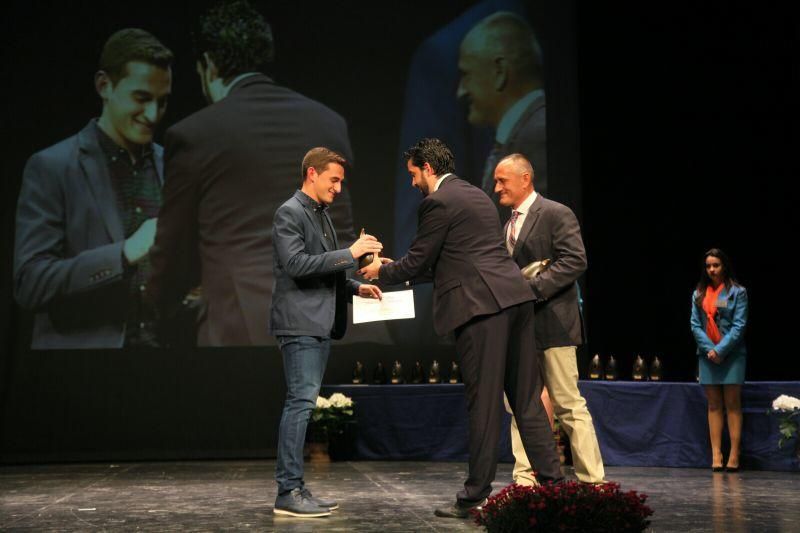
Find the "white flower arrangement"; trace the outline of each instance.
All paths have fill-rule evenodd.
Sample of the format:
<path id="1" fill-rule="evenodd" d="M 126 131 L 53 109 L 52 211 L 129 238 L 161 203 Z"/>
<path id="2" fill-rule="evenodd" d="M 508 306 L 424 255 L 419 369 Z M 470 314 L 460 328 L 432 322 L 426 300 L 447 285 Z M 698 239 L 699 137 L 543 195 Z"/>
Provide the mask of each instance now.
<path id="1" fill-rule="evenodd" d="M 333 393 L 328 400 L 329 405 L 339 408 L 350 407 L 353 405 L 352 399 L 348 397 L 341 393 Z"/>
<path id="2" fill-rule="evenodd" d="M 785 395 L 781 395 L 774 400 L 772 406 L 773 410 L 778 411 L 792 411 L 800 408 L 800 399 L 791 396 Z"/>
<path id="3" fill-rule="evenodd" d="M 310 422 L 315 430 L 327 436 L 334 434 L 341 434 L 347 425 L 355 423 L 354 410 L 354 403 L 352 399 L 341 393 L 334 393 L 327 399 L 321 396 L 318 396 L 315 409 L 312 413 Z"/>
<path id="4" fill-rule="evenodd" d="M 772 410 L 782 414 L 779 420 L 779 431 L 781 435 L 777 446 L 781 449 L 786 442 L 797 436 L 798 432 L 798 419 L 800 419 L 800 399 L 786 395 L 781 395 L 773 401 Z M 800 458 L 800 439 L 797 446 L 798 455 Z"/>
<path id="5" fill-rule="evenodd" d="M 316 408 L 321 409 L 325 409 L 330 408 L 332 404 L 331 404 L 330 400 L 327 399 L 319 395 L 316 401 Z"/>

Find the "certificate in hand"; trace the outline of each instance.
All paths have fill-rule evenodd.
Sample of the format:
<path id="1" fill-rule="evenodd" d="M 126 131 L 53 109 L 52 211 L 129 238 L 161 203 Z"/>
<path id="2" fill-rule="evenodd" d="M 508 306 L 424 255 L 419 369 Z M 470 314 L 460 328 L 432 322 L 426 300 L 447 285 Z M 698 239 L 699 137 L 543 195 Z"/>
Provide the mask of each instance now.
<path id="1" fill-rule="evenodd" d="M 353 324 L 376 321 L 415 318 L 413 290 L 402 290 L 404 291 L 384 292 L 382 300 L 370 298 L 364 298 L 357 296 L 353 297 Z"/>

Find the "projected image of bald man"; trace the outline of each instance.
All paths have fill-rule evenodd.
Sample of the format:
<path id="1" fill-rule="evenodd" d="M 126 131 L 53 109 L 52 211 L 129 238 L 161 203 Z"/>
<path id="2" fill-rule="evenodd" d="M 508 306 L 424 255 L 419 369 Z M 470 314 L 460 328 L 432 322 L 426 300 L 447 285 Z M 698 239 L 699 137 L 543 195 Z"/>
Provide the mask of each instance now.
<path id="1" fill-rule="evenodd" d="M 531 160 L 537 170 L 537 190 L 545 194 L 547 190 L 546 119 L 545 97 L 541 53 L 536 37 L 528 23 L 518 15 L 507 12 L 497 12 L 483 19 L 468 32 L 460 45 L 458 66 L 460 74 L 457 96 L 468 107 L 468 121 L 474 126 L 491 126 L 496 130 L 494 147 L 487 160 L 481 185 L 482 189 L 498 203 L 494 191 L 494 169 L 499 160 L 512 153 L 521 153 Z"/>

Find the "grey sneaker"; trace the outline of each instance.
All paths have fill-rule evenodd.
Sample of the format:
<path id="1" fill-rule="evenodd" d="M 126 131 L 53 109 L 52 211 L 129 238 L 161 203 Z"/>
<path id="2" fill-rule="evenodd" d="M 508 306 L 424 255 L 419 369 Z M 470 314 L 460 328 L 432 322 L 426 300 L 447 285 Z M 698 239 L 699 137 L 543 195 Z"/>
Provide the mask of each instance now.
<path id="1" fill-rule="evenodd" d="M 308 518 L 329 516 L 331 513 L 330 509 L 318 506 L 303 494 L 303 489 L 298 487 L 287 493 L 277 497 L 274 508 L 275 515 L 285 515 L 297 517 L 308 517 Z"/>
<path id="2" fill-rule="evenodd" d="M 302 495 L 313 503 L 322 508 L 326 508 L 332 511 L 338 509 L 339 507 L 338 503 L 334 501 L 330 500 L 326 500 L 321 498 L 315 497 L 311 494 L 310 490 L 306 488 L 302 488 Z"/>

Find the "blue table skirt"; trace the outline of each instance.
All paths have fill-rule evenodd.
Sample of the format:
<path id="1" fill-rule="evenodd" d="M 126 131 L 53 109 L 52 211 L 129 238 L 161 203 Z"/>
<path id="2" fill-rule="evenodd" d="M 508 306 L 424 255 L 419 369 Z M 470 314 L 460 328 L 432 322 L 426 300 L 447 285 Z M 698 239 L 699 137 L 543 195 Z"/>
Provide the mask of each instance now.
<path id="1" fill-rule="evenodd" d="M 579 386 L 592 414 L 605 465 L 613 466 L 709 467 L 711 462 L 705 397 L 702 387 L 694 383 L 581 381 Z M 343 393 L 355 401 L 358 426 L 356 444 L 356 458 L 374 460 L 400 460 L 465 461 L 467 457 L 467 416 L 463 385 L 425 385 L 325 385 L 322 394 Z M 743 387 L 744 420 L 741 463 L 744 468 L 787 471 L 800 469 L 793 441 L 779 450 L 777 444 L 779 437 L 777 416 L 767 413 L 772 401 L 781 394 L 800 397 L 800 382 L 748 382 Z M 512 461 L 507 430 L 499 443 L 501 460 Z"/>

